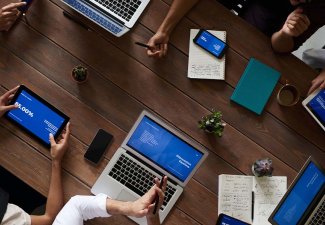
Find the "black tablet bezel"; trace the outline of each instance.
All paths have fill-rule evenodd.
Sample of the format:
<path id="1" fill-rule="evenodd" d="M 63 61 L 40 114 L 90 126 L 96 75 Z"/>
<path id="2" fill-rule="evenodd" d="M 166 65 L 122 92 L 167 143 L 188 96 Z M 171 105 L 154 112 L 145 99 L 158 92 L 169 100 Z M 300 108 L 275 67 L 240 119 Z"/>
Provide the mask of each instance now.
<path id="1" fill-rule="evenodd" d="M 203 29 L 200 29 L 196 36 L 194 37 L 193 42 L 198 46 L 203 49 L 210 54 L 215 57 L 219 59 L 223 58 L 228 47 L 228 44 L 224 41 L 217 37 L 213 34 L 207 30 Z M 207 49 L 197 43 L 198 38 L 200 37 L 203 32 L 207 32 L 208 33 L 225 44 L 225 46 L 218 56 L 212 53 Z"/>
<path id="2" fill-rule="evenodd" d="M 18 97 L 21 93 L 23 91 L 25 91 L 43 104 L 57 114 L 63 118 L 64 120 L 63 122 L 54 136 L 55 139 L 58 138 L 61 133 L 70 119 L 69 117 L 60 111 L 52 105 L 35 93 L 23 85 L 20 85 L 14 96 L 10 102 L 10 105 L 14 104 Z M 4 117 L 8 120 L 12 122 L 19 127 L 32 136 L 36 138 L 44 145 L 49 148 L 51 144 L 47 143 L 38 136 L 30 131 L 30 130 L 8 116 L 8 115 L 10 111 L 7 111 L 4 115 Z"/>
<path id="3" fill-rule="evenodd" d="M 222 222 L 223 217 L 228 217 L 238 222 L 240 222 L 248 225 L 250 224 L 243 221 L 228 215 L 224 214 L 225 213 L 220 213 L 217 220 L 216 225 L 221 225 L 221 220 Z"/>

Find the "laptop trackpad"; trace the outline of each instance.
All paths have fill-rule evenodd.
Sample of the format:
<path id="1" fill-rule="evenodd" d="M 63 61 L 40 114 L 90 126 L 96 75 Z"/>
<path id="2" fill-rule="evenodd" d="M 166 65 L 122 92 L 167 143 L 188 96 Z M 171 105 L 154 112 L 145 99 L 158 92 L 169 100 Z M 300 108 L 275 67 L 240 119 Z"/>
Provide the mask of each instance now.
<path id="1" fill-rule="evenodd" d="M 124 201 L 134 201 L 138 199 L 138 198 L 133 195 L 127 191 L 126 190 L 122 190 L 117 197 L 117 200 Z"/>

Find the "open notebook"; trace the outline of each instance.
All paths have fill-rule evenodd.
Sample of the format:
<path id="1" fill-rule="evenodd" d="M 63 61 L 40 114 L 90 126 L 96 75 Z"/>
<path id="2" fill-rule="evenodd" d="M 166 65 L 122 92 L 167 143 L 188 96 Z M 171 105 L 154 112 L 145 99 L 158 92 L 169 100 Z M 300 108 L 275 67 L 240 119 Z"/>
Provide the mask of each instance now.
<path id="1" fill-rule="evenodd" d="M 287 179 L 285 176 L 259 177 L 240 175 L 227 175 L 223 174 L 219 176 L 218 206 L 218 214 L 223 213 L 241 220 L 254 225 L 270 225 L 268 218 L 287 190 Z"/>
<path id="2" fill-rule="evenodd" d="M 190 32 L 189 50 L 188 73 L 188 78 L 206 79 L 225 80 L 225 55 L 222 59 L 218 59 L 207 52 L 195 44 L 193 40 L 200 29 L 191 29 Z M 226 42 L 226 31 L 221 31 L 207 30 L 216 36 L 220 39 Z"/>

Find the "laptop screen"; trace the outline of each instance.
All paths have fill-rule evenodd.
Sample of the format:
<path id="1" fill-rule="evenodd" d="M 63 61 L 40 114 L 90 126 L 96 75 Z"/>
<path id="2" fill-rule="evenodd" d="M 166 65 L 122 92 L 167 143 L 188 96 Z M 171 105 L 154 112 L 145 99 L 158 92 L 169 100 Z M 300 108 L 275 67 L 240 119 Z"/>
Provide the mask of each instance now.
<path id="1" fill-rule="evenodd" d="M 290 191 L 286 198 L 281 204 L 276 213 L 274 214 L 273 218 L 278 224 L 295 225 L 297 224 L 310 204 L 314 198 L 322 188 L 325 182 L 325 174 L 311 161 L 305 169 Z"/>
<path id="2" fill-rule="evenodd" d="M 185 181 L 202 157 L 204 154 L 160 125 L 146 116 L 144 116 L 134 131 L 126 145 L 135 150 L 156 164 L 163 168 L 181 181 Z"/>

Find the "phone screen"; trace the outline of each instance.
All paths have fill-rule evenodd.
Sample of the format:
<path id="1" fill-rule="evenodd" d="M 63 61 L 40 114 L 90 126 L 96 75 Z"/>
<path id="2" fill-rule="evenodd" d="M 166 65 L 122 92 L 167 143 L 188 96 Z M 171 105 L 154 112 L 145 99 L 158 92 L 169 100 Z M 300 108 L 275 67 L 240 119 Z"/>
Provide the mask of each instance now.
<path id="1" fill-rule="evenodd" d="M 107 147 L 111 141 L 113 137 L 113 136 L 102 129 L 99 129 L 92 142 L 86 152 L 84 156 L 85 158 L 94 163 L 97 164 L 101 158 L 105 151 Z"/>
<path id="2" fill-rule="evenodd" d="M 205 30 L 200 30 L 196 37 L 195 37 L 193 41 L 198 45 L 213 55 L 218 58 L 222 58 L 227 47 L 227 44 L 209 32 Z"/>
<path id="3" fill-rule="evenodd" d="M 19 7 L 18 10 L 22 12 L 26 12 L 30 6 L 33 0 L 22 0 L 22 2 L 26 2 L 26 5 Z"/>

